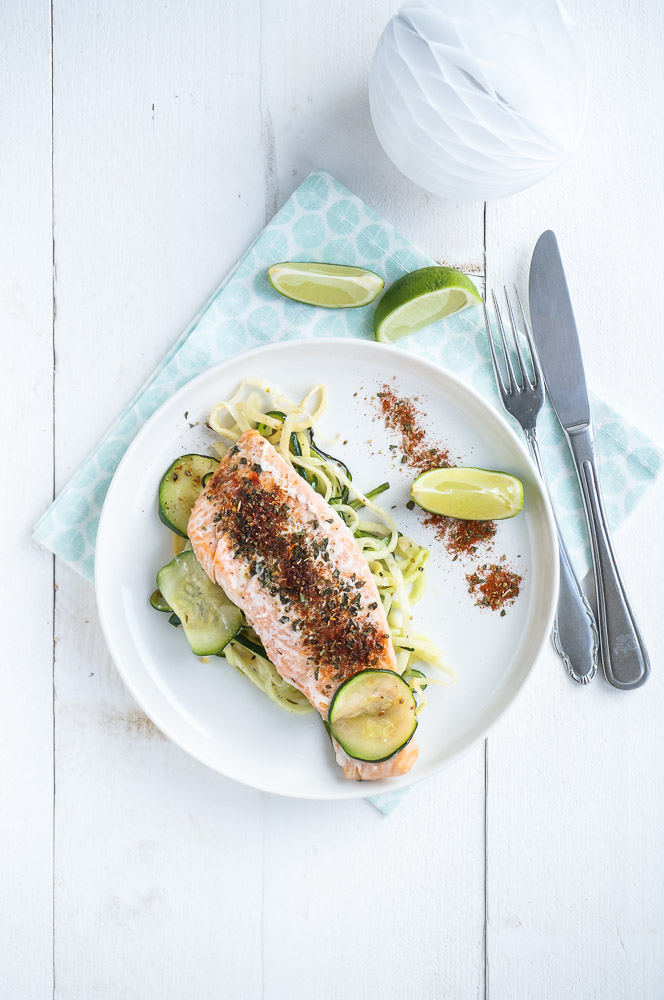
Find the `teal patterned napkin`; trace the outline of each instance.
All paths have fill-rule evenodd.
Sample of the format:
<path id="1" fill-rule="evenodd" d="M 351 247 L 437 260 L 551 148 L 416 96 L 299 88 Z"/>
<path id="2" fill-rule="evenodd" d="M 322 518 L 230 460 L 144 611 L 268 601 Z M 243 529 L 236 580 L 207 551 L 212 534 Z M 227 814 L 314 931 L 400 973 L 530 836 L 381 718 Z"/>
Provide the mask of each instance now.
<path id="1" fill-rule="evenodd" d="M 327 173 L 317 169 L 300 186 L 246 252 L 232 272 L 78 470 L 34 528 L 34 538 L 89 579 L 93 579 L 95 539 L 102 505 L 114 471 L 138 429 L 178 388 L 205 369 L 244 350 L 272 342 L 313 337 L 372 337 L 372 309 L 318 310 L 282 298 L 268 285 L 266 266 L 282 260 L 313 260 L 364 266 L 380 273 L 388 284 L 408 271 L 435 263 Z M 595 422 L 598 457 L 609 522 L 615 528 L 636 506 L 661 469 L 664 453 L 641 431 L 605 403 L 593 397 L 591 404 Z M 437 362 L 465 380 L 500 408 L 480 309 L 473 309 L 434 325 L 401 343 L 404 349 Z M 561 430 L 548 403 L 539 424 L 543 455 L 561 527 L 578 573 L 583 576 L 591 563 L 576 477 Z M 371 799 L 382 812 L 391 813 L 406 792 L 398 789 Z"/>

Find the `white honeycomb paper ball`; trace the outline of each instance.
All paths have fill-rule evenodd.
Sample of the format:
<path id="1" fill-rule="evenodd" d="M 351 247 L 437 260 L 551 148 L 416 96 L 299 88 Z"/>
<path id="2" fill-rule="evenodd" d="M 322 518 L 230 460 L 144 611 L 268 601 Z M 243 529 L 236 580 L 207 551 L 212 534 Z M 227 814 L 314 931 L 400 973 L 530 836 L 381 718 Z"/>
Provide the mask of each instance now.
<path id="1" fill-rule="evenodd" d="M 562 163 L 576 146 L 582 131 L 586 105 L 585 60 L 571 17 L 557 0 L 409 0 L 389 22 L 378 43 L 369 78 L 370 107 L 376 133 L 387 155 L 407 177 L 431 192 L 456 200 L 483 200 L 511 195 L 538 182 Z"/>

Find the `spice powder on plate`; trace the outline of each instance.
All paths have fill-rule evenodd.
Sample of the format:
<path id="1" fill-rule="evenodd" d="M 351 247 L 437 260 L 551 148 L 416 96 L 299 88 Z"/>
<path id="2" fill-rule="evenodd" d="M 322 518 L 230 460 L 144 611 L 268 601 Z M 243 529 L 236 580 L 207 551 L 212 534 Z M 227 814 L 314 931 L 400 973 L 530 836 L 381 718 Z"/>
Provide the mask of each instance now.
<path id="1" fill-rule="evenodd" d="M 399 397 L 392 387 L 386 384 L 376 393 L 385 425 L 389 429 L 398 433 L 401 439 L 401 447 L 403 451 L 402 462 L 421 472 L 434 468 L 449 467 L 453 465 L 448 450 L 439 446 L 432 446 L 427 440 L 426 433 L 420 423 L 421 414 L 412 400 Z"/>
<path id="2" fill-rule="evenodd" d="M 505 606 L 513 604 L 520 591 L 521 576 L 507 569 L 504 565 L 496 564 L 491 565 L 485 564 L 476 571 L 466 575 L 469 593 L 477 598 L 475 603 L 480 606 L 501 611 L 501 617 L 505 614 Z"/>
<path id="3" fill-rule="evenodd" d="M 494 521 L 482 521 L 464 520 L 428 513 L 423 522 L 434 529 L 439 540 L 443 542 L 448 552 L 456 557 L 461 554 L 474 554 L 479 545 L 492 543 L 498 527 Z"/>
<path id="4" fill-rule="evenodd" d="M 420 473 L 435 468 L 451 467 L 455 464 L 448 449 L 431 443 L 422 424 L 425 415 L 415 405 L 417 401 L 401 397 L 390 384 L 384 383 L 376 395 L 385 427 L 399 435 L 402 452 L 401 462 Z M 427 513 L 422 522 L 432 528 L 448 553 L 456 560 L 461 556 L 473 556 L 481 546 L 491 547 L 497 531 L 497 522 L 465 520 Z M 476 605 L 500 611 L 501 617 L 506 614 L 505 607 L 513 604 L 520 591 L 522 577 L 508 568 L 505 563 L 506 557 L 501 555 L 500 563 L 480 566 L 473 572 L 466 575 L 469 593 L 476 598 Z"/>
<path id="5" fill-rule="evenodd" d="M 432 445 L 421 422 L 424 416 L 411 399 L 402 397 L 387 383 L 382 385 L 376 395 L 385 426 L 399 435 L 403 454 L 400 462 L 421 473 L 436 468 L 445 468 L 454 466 L 449 450 L 439 444 Z M 498 528 L 495 522 L 464 520 L 428 513 L 424 518 L 424 524 L 432 528 L 449 553 L 455 558 L 461 555 L 473 555 L 478 546 L 491 544 Z"/>

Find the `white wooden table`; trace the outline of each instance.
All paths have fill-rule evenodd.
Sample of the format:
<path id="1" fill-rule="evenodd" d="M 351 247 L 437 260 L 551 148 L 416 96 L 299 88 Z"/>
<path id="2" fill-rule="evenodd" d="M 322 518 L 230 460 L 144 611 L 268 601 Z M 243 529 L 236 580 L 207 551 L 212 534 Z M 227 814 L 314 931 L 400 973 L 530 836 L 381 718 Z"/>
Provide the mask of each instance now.
<path id="1" fill-rule="evenodd" d="M 153 4 L 116 0 L 5 0 L 0 5 L 0 327 L 2 334 L 3 569 L 0 584 L 4 652 L 0 672 L 0 999 L 84 1000 L 347 998 L 541 1000 L 548 998 L 657 998 L 664 995 L 664 751 L 661 485 L 618 534 L 617 548 L 652 657 L 652 679 L 640 692 L 616 693 L 599 678 L 588 690 L 574 687 L 549 648 L 524 696 L 483 745 L 419 788 L 389 820 L 363 802 L 309 803 L 265 796 L 215 775 L 165 740 L 134 705 L 109 658 L 99 629 L 92 587 L 30 542 L 31 525 L 263 224 L 314 166 L 327 168 L 439 260 L 485 273 L 492 284 L 524 277 L 536 235 L 551 226 L 561 237 L 592 386 L 664 441 L 661 286 L 664 154 L 661 123 L 664 9 L 658 0 L 574 0 L 572 6 L 587 40 L 591 85 L 589 118 L 581 147 L 557 174 L 524 195 L 485 206 L 447 204 L 412 186 L 384 158 L 370 124 L 366 88 L 368 64 L 381 30 L 398 5 L 390 0 L 174 0 Z"/>

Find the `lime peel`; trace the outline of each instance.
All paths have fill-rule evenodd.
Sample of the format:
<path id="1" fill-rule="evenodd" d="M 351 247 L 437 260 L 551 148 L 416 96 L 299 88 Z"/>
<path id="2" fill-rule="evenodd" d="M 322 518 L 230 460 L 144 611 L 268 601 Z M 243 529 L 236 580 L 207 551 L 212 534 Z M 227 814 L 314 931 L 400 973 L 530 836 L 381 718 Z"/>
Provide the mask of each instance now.
<path id="1" fill-rule="evenodd" d="M 433 265 L 406 274 L 392 284 L 377 306 L 374 318 L 374 332 L 377 340 L 384 343 L 392 343 L 437 321 L 481 302 L 480 294 L 470 278 L 460 270 L 440 265 Z"/>
<path id="2" fill-rule="evenodd" d="M 486 521 L 508 519 L 519 513 L 523 506 L 523 485 L 517 478 L 507 473 L 475 468 L 453 467 L 428 470 L 416 478 L 411 488 L 411 498 L 418 506 L 431 513 L 466 520 Z"/>
<path id="3" fill-rule="evenodd" d="M 380 294 L 384 286 L 384 279 L 374 272 L 363 268 L 353 266 L 310 262 L 282 262 L 271 265 L 268 269 L 268 279 L 275 290 L 285 297 L 303 304 L 328 308 L 357 308 L 369 304 Z"/>

